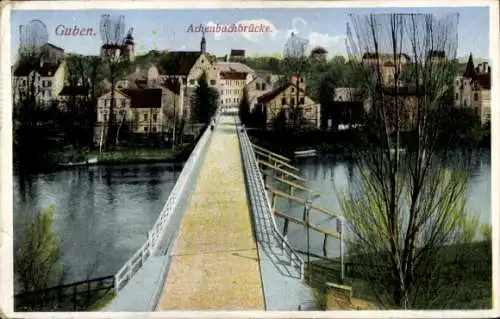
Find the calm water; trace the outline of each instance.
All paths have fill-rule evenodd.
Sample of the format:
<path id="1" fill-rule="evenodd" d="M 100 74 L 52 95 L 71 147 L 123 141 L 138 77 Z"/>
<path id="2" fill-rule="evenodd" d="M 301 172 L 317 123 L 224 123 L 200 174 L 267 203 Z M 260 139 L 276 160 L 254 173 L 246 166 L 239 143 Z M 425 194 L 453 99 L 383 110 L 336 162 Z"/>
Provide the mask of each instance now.
<path id="1" fill-rule="evenodd" d="M 350 177 L 354 167 L 345 160 L 329 157 L 299 158 L 292 164 L 300 169 L 300 173 L 307 180 L 306 185 L 310 188 L 319 192 L 321 196 L 313 200 L 313 204 L 326 208 L 335 213 L 340 213 L 337 194 L 348 190 Z M 476 155 L 470 168 L 472 175 L 469 187 L 468 202 L 468 210 L 479 216 L 480 223 L 491 224 L 491 156 L 489 151 Z M 288 237 L 293 246 L 303 251 L 307 250 L 306 227 L 289 222 Z M 312 210 L 310 216 L 311 223 L 324 229 L 332 231 L 336 231 L 336 222 L 324 214 Z M 303 205 L 292 203 L 285 199 L 280 199 L 277 204 L 279 209 L 302 220 Z M 323 255 L 323 234 L 310 230 L 310 251 L 319 255 Z M 340 255 L 340 243 L 329 237 L 327 245 L 327 255 L 333 257 Z M 282 218 L 277 217 L 278 226 L 282 231 L 284 222 Z M 305 197 L 308 194 L 296 192 L 296 196 Z M 279 187 L 288 192 L 289 188 Z M 451 168 L 453 163 L 448 163 Z"/>
<path id="2" fill-rule="evenodd" d="M 56 205 L 55 230 L 60 237 L 62 244 L 62 259 L 66 272 L 65 283 L 114 274 L 124 263 L 146 240 L 148 231 L 154 223 L 165 203 L 179 173 L 172 170 L 170 164 L 143 165 L 77 168 L 46 174 L 38 174 L 30 180 L 14 177 L 14 221 L 15 233 L 18 235 L 27 219 L 32 219 L 36 212 L 42 210 L 52 204 Z"/>
<path id="3" fill-rule="evenodd" d="M 147 233 L 155 221 L 168 197 L 179 172 L 174 172 L 168 164 L 142 165 L 72 169 L 48 174 L 39 174 L 28 180 L 18 177 L 14 178 L 14 221 L 15 233 L 19 235 L 25 221 L 33 217 L 34 213 L 47 207 L 52 204 L 56 205 L 55 228 L 62 241 L 63 261 L 67 274 L 64 281 L 70 282 L 114 274 L 124 263 L 146 240 Z M 310 188 L 320 191 L 322 195 L 313 202 L 334 212 L 339 212 L 336 190 L 345 190 L 349 183 L 349 171 L 353 169 L 347 162 L 330 158 L 310 158 L 297 161 L 293 164 L 300 169 L 300 174 L 305 177 Z M 490 223 L 490 174 L 490 154 L 484 154 L 477 157 L 475 162 L 471 167 L 473 178 L 470 185 L 469 208 L 480 215 L 481 223 Z M 305 227 L 290 223 L 288 236 L 294 246 L 302 250 L 307 250 Z M 335 222 L 322 213 L 311 213 L 311 222 L 323 228 L 335 230 Z M 298 218 L 302 217 L 302 206 L 291 205 L 287 200 L 278 200 L 278 208 Z M 311 230 L 310 248 L 315 254 L 322 254 L 323 236 Z M 339 243 L 331 239 L 328 248 L 328 256 L 339 256 Z M 282 229 L 284 220 L 277 218 L 278 226 Z"/>

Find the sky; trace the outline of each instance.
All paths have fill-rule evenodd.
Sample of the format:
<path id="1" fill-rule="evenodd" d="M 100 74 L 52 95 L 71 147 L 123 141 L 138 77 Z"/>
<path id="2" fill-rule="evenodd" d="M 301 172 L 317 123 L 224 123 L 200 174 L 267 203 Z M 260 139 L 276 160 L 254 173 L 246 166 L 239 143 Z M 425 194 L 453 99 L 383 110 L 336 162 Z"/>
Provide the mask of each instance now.
<path id="1" fill-rule="evenodd" d="M 330 56 L 346 53 L 345 35 L 350 13 L 358 14 L 400 12 L 431 13 L 437 16 L 452 13 L 459 13 L 458 38 L 458 57 L 467 57 L 471 51 L 475 58 L 489 59 L 489 7 L 483 7 L 421 8 L 310 8 L 265 9 L 159 10 L 117 10 L 41 11 L 13 10 L 11 16 L 12 48 L 12 59 L 14 63 L 19 45 L 19 26 L 27 24 L 37 18 L 46 25 L 49 42 L 63 48 L 67 52 L 97 55 L 102 42 L 99 30 L 101 15 L 106 14 L 124 17 L 125 29 L 133 28 L 136 54 L 141 54 L 153 49 L 160 50 L 182 50 L 195 51 L 200 49 L 201 33 L 187 32 L 200 25 L 241 23 L 248 26 L 261 24 L 269 27 L 267 32 L 206 34 L 207 51 L 218 56 L 228 55 L 231 49 L 242 49 L 246 51 L 247 56 L 258 55 L 270 55 L 283 52 L 285 42 L 292 31 L 309 41 L 309 49 L 319 45 L 326 48 Z M 61 30 L 62 26 L 69 28 L 92 28 L 96 33 L 84 36 L 70 36 L 58 35 L 56 31 Z"/>

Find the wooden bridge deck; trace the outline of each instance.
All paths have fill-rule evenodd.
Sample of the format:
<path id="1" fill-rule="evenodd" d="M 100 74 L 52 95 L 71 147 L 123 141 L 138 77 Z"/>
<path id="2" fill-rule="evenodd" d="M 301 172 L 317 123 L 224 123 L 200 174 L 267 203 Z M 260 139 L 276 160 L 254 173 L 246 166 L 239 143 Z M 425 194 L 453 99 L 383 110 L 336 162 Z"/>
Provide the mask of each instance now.
<path id="1" fill-rule="evenodd" d="M 245 186 L 243 167 L 234 117 L 222 116 L 214 132 L 199 176 L 185 216 L 182 221 L 173 251 L 172 261 L 158 306 L 158 311 L 169 310 L 265 310 L 264 299 L 257 246 L 252 231 L 252 225 Z"/>

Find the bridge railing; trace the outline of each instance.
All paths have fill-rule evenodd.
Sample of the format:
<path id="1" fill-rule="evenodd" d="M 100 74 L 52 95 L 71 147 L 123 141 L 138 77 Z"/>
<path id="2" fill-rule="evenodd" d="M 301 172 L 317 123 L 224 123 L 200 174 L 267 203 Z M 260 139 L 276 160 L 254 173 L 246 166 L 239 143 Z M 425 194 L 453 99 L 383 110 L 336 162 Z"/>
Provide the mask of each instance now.
<path id="1" fill-rule="evenodd" d="M 286 238 L 282 235 L 277 226 L 271 207 L 262 176 L 259 169 L 257 159 L 252 147 L 251 142 L 245 129 L 238 128 L 238 133 L 240 137 L 241 150 L 247 160 L 244 164 L 245 168 L 245 171 L 249 178 L 252 178 L 258 181 L 257 186 L 257 190 L 265 201 L 265 213 L 272 222 L 272 228 L 273 236 L 275 239 L 281 246 L 284 252 L 288 254 L 292 264 L 299 272 L 302 280 L 304 277 L 304 261 L 296 251 L 291 246 Z"/>
<path id="2" fill-rule="evenodd" d="M 201 156 L 211 136 L 211 131 L 208 126 L 194 148 L 184 166 L 159 216 L 151 229 L 148 233 L 148 239 L 125 263 L 121 269 L 116 273 L 114 283 L 116 292 L 120 291 L 130 279 L 142 266 L 149 257 L 155 253 L 161 242 L 163 237 L 163 233 L 167 225 L 179 202 L 179 200 L 193 171 L 193 168 Z M 219 117 L 218 113 L 215 117 Z"/>

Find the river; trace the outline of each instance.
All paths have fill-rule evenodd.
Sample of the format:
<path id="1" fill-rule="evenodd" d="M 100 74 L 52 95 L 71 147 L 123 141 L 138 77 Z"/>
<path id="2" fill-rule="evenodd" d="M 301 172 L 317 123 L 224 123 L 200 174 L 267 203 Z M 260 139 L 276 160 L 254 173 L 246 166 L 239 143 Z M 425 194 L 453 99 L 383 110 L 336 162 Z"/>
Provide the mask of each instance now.
<path id="1" fill-rule="evenodd" d="M 154 223 L 165 203 L 179 173 L 168 164 L 116 166 L 100 166 L 71 169 L 35 175 L 28 178 L 14 177 L 14 226 L 16 237 L 20 234 L 26 221 L 32 219 L 35 213 L 52 204 L 56 206 L 55 223 L 55 230 L 61 239 L 62 247 L 62 261 L 66 271 L 64 282 L 71 282 L 114 274 L 124 263 L 146 240 L 147 233 Z M 344 160 L 330 158 L 319 157 L 299 160 L 293 163 L 307 180 L 308 187 L 320 191 L 321 196 L 313 202 L 334 212 L 339 212 L 336 191 L 345 189 L 349 182 L 349 170 L 353 168 Z M 491 174 L 490 155 L 484 154 L 477 157 L 471 168 L 473 177 L 470 183 L 469 208 L 479 214 L 481 223 L 490 223 L 491 187 L 490 178 Z M 290 223 L 288 235 L 292 245 L 302 250 L 307 250 L 305 227 Z M 311 213 L 311 222 L 323 228 L 335 230 L 335 222 L 321 213 Z M 311 230 L 310 250 L 317 254 L 322 254 L 323 236 Z M 302 207 L 296 205 L 292 206 L 285 200 L 279 200 L 278 207 L 283 211 L 301 218 Z M 328 255 L 333 257 L 339 255 L 339 243 L 332 240 L 328 247 Z M 277 218 L 278 226 L 282 229 L 283 219 Z"/>
<path id="2" fill-rule="evenodd" d="M 146 165 L 84 167 L 65 170 L 23 178 L 16 176 L 14 180 L 14 234 L 19 235 L 26 221 L 32 219 L 35 214 L 53 204 L 56 208 L 55 219 L 55 232 L 60 236 L 62 252 L 62 261 L 66 272 L 64 282 L 73 282 L 102 276 L 113 275 L 147 239 L 147 232 L 151 228 L 162 209 L 180 171 L 173 171 L 171 164 L 150 164 Z"/>
<path id="3" fill-rule="evenodd" d="M 348 189 L 350 177 L 355 167 L 343 158 L 331 157 L 315 157 L 295 159 L 292 165 L 300 169 L 300 173 L 306 180 L 305 185 L 322 195 L 313 199 L 313 204 L 323 207 L 334 213 L 340 213 L 337 193 L 341 194 Z M 489 150 L 474 155 L 469 167 L 472 176 L 469 185 L 466 211 L 478 216 L 480 224 L 491 224 L 491 156 Z M 307 227 L 290 222 L 288 228 L 288 239 L 295 248 L 307 252 Z M 328 231 L 336 231 L 336 221 L 322 213 L 312 210 L 310 216 L 310 223 Z M 304 206 L 285 199 L 278 199 L 277 209 L 302 220 Z M 318 255 L 323 255 L 323 243 L 324 235 L 310 229 L 309 251 Z M 327 248 L 327 257 L 338 257 L 340 253 L 340 242 L 328 237 Z M 277 226 L 282 232 L 284 224 L 284 219 L 277 216 Z M 288 192 L 289 188 L 275 183 L 274 186 Z M 296 192 L 296 196 L 305 198 L 308 194 Z M 447 163 L 448 167 L 456 166 L 455 163 Z"/>

